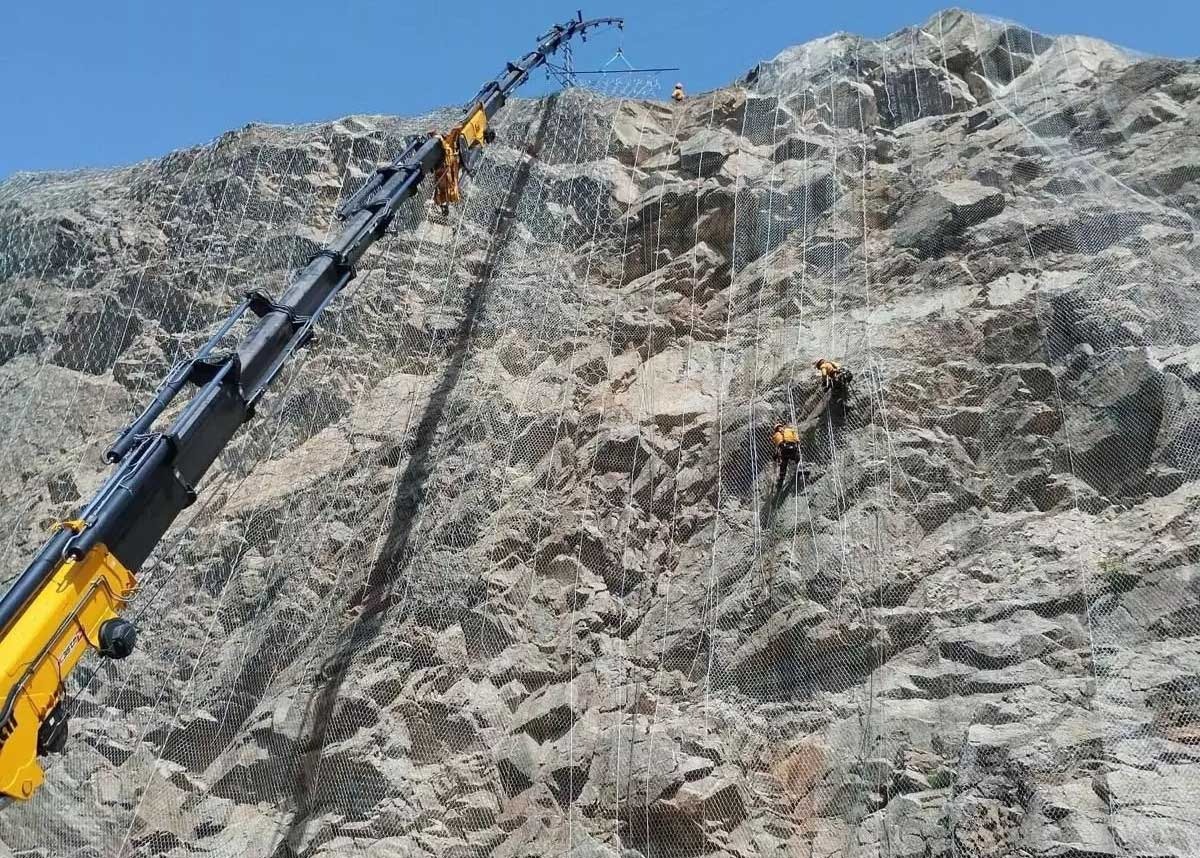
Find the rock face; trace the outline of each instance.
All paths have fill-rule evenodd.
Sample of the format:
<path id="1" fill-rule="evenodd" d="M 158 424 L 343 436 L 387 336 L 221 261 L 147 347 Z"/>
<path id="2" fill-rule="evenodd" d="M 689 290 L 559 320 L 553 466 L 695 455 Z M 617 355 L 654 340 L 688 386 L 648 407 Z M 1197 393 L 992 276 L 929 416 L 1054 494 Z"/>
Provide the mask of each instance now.
<path id="1" fill-rule="evenodd" d="M 1200 360 L 1199 356 L 1200 65 L 1134 57 L 1093 39 L 1053 38 L 952 10 L 877 42 L 840 34 L 786 51 L 730 88 L 671 104 L 579 90 L 508 106 L 464 203 L 443 220 L 419 197 L 322 322 L 321 337 L 290 365 L 141 574 L 139 652 L 117 666 L 88 661 L 72 680 L 73 740 L 35 801 L 0 812 L 0 842 L 15 854 L 343 856 L 1187 856 L 1200 840 Z M 366 116 L 305 128 L 249 126 L 201 147 L 122 170 L 14 177 L 0 185 L 0 576 L 16 575 L 45 536 L 44 525 L 79 508 L 102 479 L 99 454 L 175 360 L 196 348 L 245 289 L 278 290 L 330 232 L 335 204 L 412 132 L 452 122 L 450 113 L 408 121 Z M 808 475 L 776 491 L 768 428 L 782 418 L 800 427 Z M 824 355 L 855 371 L 848 402 L 829 402 L 811 368 Z"/>
<path id="2" fill-rule="evenodd" d="M 942 255 L 954 240 L 964 235 L 968 229 L 1001 213 L 1005 204 L 1005 196 L 1000 190 L 988 187 L 972 180 L 960 180 L 935 186 L 923 192 L 904 206 L 902 216 L 894 228 L 893 239 L 896 247 L 916 249 L 922 256 Z"/>

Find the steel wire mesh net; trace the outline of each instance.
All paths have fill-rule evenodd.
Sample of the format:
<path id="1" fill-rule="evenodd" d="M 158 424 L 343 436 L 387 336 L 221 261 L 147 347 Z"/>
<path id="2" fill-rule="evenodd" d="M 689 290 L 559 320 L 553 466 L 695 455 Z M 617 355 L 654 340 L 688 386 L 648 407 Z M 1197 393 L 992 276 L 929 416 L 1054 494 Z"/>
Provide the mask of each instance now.
<path id="1" fill-rule="evenodd" d="M 88 662 L 71 683 L 74 738 L 38 799 L 0 814 L 0 841 L 22 854 L 503 855 L 687 856 L 1186 855 L 1197 838 L 1195 508 L 1200 442 L 1195 356 L 1198 186 L 1193 147 L 1200 82 L 1194 67 L 951 10 L 876 42 L 842 34 L 789 49 L 729 88 L 659 103 L 656 82 L 630 75 L 506 106 L 462 204 L 436 215 L 426 191 L 405 210 L 217 467 L 139 577 L 142 648 L 123 664 Z M 98 453 L 174 362 L 192 352 L 244 290 L 277 290 L 333 232 L 333 208 L 412 133 L 453 122 L 450 113 L 414 120 L 362 117 L 302 128 L 249 127 L 192 150 L 124 170 L 10 178 L 0 188 L 0 534 L 9 577 L 37 550 L 44 522 L 63 517 L 99 484 Z M 800 462 L 775 461 L 774 424 L 797 428 Z M 853 373 L 849 386 L 824 389 L 813 363 L 825 357 Z"/>

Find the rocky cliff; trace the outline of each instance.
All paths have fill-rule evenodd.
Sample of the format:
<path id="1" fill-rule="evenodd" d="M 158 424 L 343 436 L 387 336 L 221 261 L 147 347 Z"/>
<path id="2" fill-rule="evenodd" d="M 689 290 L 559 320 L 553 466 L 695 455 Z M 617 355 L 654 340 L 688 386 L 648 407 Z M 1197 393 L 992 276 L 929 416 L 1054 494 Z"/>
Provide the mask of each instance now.
<path id="1" fill-rule="evenodd" d="M 117 666 L 91 662 L 73 682 L 73 740 L 35 801 L 0 812 L 0 855 L 511 856 L 1186 856 L 1200 839 L 1200 318 L 1196 300 L 1200 262 L 1200 64 L 1137 57 L 1093 39 L 1047 36 L 951 10 L 876 42 L 843 33 L 787 50 L 728 88 L 672 104 L 577 89 L 509 107 L 465 202 L 444 219 L 421 198 L 370 256 L 311 344 L 270 394 L 141 575 L 139 653 Z M 103 477 L 98 455 L 174 361 L 194 349 L 246 289 L 277 291 L 329 233 L 335 204 L 408 133 L 451 121 L 447 114 L 407 121 L 373 116 L 302 128 L 252 126 L 130 169 L 13 177 L 0 185 L 0 576 L 16 575 L 55 520 L 77 508 Z M 800 427 L 807 470 L 777 490 L 768 434 L 777 419 Z M 833 403 L 818 389 L 812 361 L 824 355 L 855 371 L 850 401 Z"/>

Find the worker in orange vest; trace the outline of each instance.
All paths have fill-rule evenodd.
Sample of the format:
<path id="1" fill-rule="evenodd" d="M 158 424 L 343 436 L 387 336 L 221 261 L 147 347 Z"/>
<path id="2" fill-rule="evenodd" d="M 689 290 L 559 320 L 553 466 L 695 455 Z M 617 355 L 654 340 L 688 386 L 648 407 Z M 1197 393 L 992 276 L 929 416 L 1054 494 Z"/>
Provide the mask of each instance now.
<path id="1" fill-rule="evenodd" d="M 832 390 L 843 397 L 848 393 L 848 389 L 853 376 L 850 371 L 841 367 L 837 363 L 821 357 L 814 364 L 819 374 L 823 390 L 828 391 Z"/>
<path id="2" fill-rule="evenodd" d="M 678 82 L 674 86 L 672 94 L 672 99 L 676 102 L 682 102 L 685 96 L 682 84 Z"/>
<path id="3" fill-rule="evenodd" d="M 801 460 L 799 444 L 799 436 L 794 426 L 777 421 L 773 428 L 772 441 L 774 448 L 774 458 L 779 464 L 779 472 L 776 492 L 783 487 L 785 481 L 789 463 L 795 462 L 798 474 L 805 475 L 801 466 Z"/>

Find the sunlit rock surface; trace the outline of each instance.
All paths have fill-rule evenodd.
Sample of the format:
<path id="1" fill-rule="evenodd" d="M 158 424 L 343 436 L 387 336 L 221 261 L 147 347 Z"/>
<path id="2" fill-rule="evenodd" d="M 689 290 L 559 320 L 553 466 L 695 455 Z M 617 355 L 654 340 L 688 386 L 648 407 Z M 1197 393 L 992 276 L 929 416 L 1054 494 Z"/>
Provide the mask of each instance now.
<path id="1" fill-rule="evenodd" d="M 0 842 L 17 855 L 511 856 L 1190 856 L 1200 841 L 1200 530 L 1200 366 L 1196 218 L 1200 211 L 1200 66 L 1138 57 L 1094 39 L 1047 36 L 950 10 L 878 42 L 840 34 L 786 50 L 729 88 L 671 104 L 577 90 L 509 106 L 465 203 L 443 219 L 421 197 L 373 251 L 311 345 L 281 378 L 142 573 L 139 652 L 119 666 L 90 661 L 73 681 L 73 740 L 35 801 L 0 811 Z M 100 484 L 100 453 L 175 361 L 194 350 L 246 289 L 279 290 L 336 226 L 332 208 L 409 134 L 454 121 L 451 112 L 412 120 L 362 116 L 310 127 L 247 126 L 206 145 L 122 170 L 15 176 L 0 185 L 0 575 L 15 576 L 47 534 Z M 800 426 L 810 476 L 776 492 L 768 429 L 779 418 Z M 822 355 L 849 365 L 858 379 L 847 408 L 825 400 L 811 366 Z"/>

